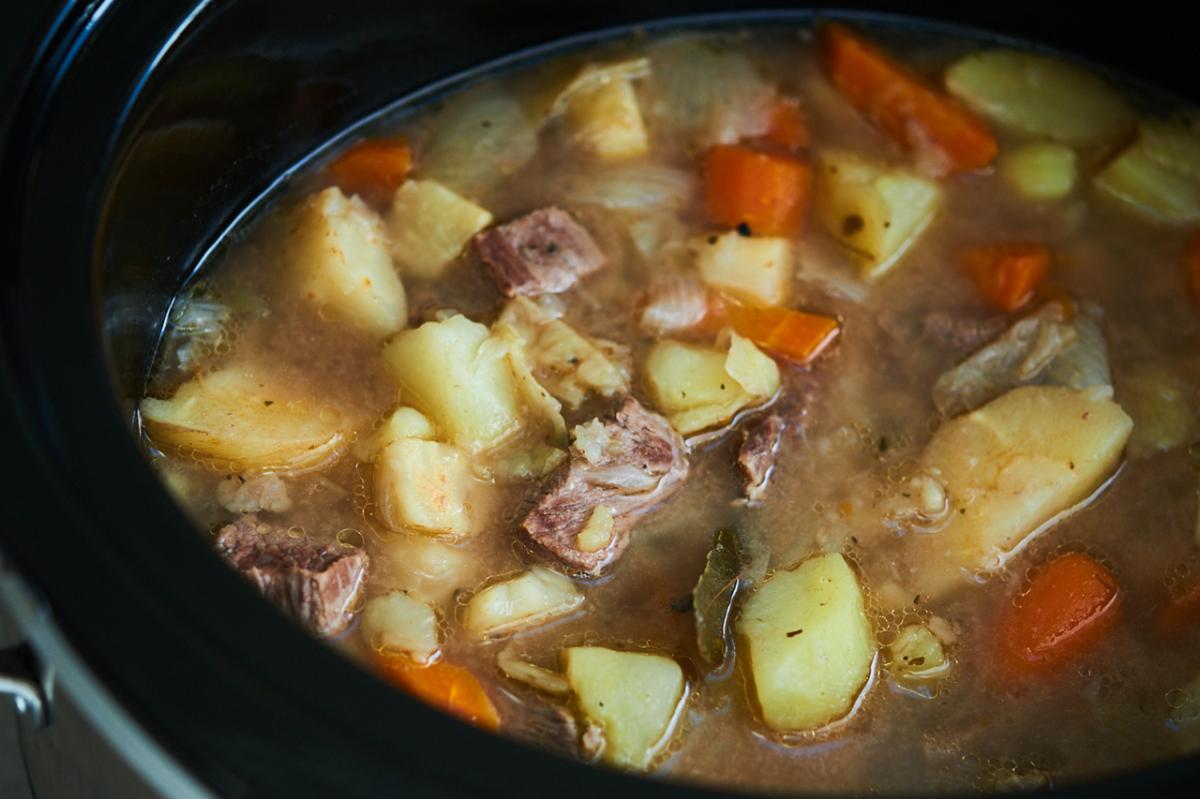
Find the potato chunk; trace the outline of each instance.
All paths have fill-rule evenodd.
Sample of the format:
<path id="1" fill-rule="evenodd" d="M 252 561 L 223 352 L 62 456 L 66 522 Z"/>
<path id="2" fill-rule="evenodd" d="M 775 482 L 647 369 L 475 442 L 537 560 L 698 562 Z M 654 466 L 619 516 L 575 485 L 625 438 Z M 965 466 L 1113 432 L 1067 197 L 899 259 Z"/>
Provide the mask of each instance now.
<path id="1" fill-rule="evenodd" d="M 474 532 L 473 508 L 475 483 L 469 461 L 459 449 L 448 444 L 412 438 L 404 438 L 392 442 L 381 450 L 376 460 L 374 476 L 375 498 L 381 519 L 394 530 L 412 529 L 437 534 L 467 535 Z"/>
<path id="2" fill-rule="evenodd" d="M 456 590 L 467 587 L 466 581 L 469 565 L 468 556 L 464 549 L 424 535 L 416 534 L 406 535 L 386 535 L 379 543 L 383 557 L 372 563 L 373 572 L 388 587 L 402 590 L 410 596 L 435 605 L 444 605 L 450 601 Z"/>
<path id="3" fill-rule="evenodd" d="M 428 180 L 407 180 L 396 192 L 387 221 L 387 231 L 391 240 L 391 251 L 404 274 L 427 279 L 438 278 L 447 265 L 458 257 L 472 236 L 490 224 L 493 218 L 490 213 L 437 182 Z"/>
<path id="4" fill-rule="evenodd" d="M 894 267 L 935 217 L 940 203 L 940 190 L 934 182 L 900 169 L 875 164 L 853 153 L 836 151 L 823 153 L 819 159 L 818 180 L 818 214 L 829 233 L 854 253 L 867 280 L 877 279 Z"/>
<path id="5" fill-rule="evenodd" d="M 480 636 L 502 635 L 516 629 L 539 625 L 551 619 L 570 612 L 582 603 L 583 597 L 570 578 L 541 566 L 536 566 L 519 576 L 491 585 L 475 594 L 467 604 L 465 624 L 467 629 Z"/>
<path id="6" fill-rule="evenodd" d="M 1142 123 L 1137 140 L 1110 162 L 1095 178 L 1097 188 L 1122 202 L 1136 212 L 1152 220 L 1174 224 L 1188 224 L 1200 221 L 1200 133 L 1184 125 L 1148 120 Z"/>
<path id="7" fill-rule="evenodd" d="M 430 606 L 402 591 L 396 591 L 369 599 L 363 609 L 361 620 L 361 632 L 368 645 L 377 652 L 403 652 L 419 663 L 428 663 L 439 651 L 438 628 L 436 614 Z"/>
<path id="8" fill-rule="evenodd" d="M 1025 51 L 997 49 L 967 55 L 949 68 L 945 76 L 946 87 L 980 114 L 1014 130 L 1078 146 L 1101 146 L 1120 141 L 1135 125 L 1135 115 L 1129 104 L 1101 78 L 1082 68 L 1058 59 Z"/>
<path id="9" fill-rule="evenodd" d="M 648 150 L 648 138 L 633 86 L 628 80 L 614 79 L 593 90 L 579 93 L 572 97 L 566 109 L 566 122 L 574 140 L 585 150 L 605 159 L 623 159 L 645 154 Z"/>
<path id="10" fill-rule="evenodd" d="M 414 438 L 432 440 L 436 438 L 436 431 L 429 419 L 414 408 L 400 407 L 394 411 L 369 435 L 356 443 L 352 449 L 355 457 L 364 462 L 372 462 L 379 451 L 395 440 L 403 438 Z"/>
<path id="11" fill-rule="evenodd" d="M 601 758 L 609 764 L 628 769 L 646 769 L 670 736 L 685 697 L 685 682 L 681 668 L 672 658 L 646 653 L 624 652 L 601 647 L 584 646 L 565 649 L 566 677 L 587 719 L 601 729 L 604 743 Z"/>
<path id="12" fill-rule="evenodd" d="M 379 335 L 388 335 L 407 326 L 406 293 L 388 252 L 382 222 L 358 196 L 348 198 L 335 186 L 316 194 L 299 209 L 286 246 L 286 257 L 302 295 L 342 319 L 366 331 Z"/>
<path id="13" fill-rule="evenodd" d="M 648 391 L 656 406 L 667 415 L 673 427 L 685 435 L 727 422 L 740 410 L 766 401 L 777 391 L 780 381 L 778 365 L 746 339 L 732 333 L 729 349 L 725 351 L 672 340 L 659 341 L 651 350 L 645 363 L 645 380 Z"/>
<path id="14" fill-rule="evenodd" d="M 586 337 L 527 298 L 517 297 L 506 306 L 495 326 L 496 333 L 510 333 L 523 349 L 536 381 L 572 409 L 579 407 L 590 394 L 609 398 L 628 393 L 630 377 L 627 349 L 611 342 Z"/>
<path id="15" fill-rule="evenodd" d="M 1024 197 L 1036 201 L 1047 201 L 1059 199 L 1069 194 L 1074 188 L 1078 174 L 1077 161 L 1075 151 L 1064 145 L 1051 142 L 1039 142 L 1022 146 L 1002 155 L 999 167 L 1001 176 Z"/>
<path id="16" fill-rule="evenodd" d="M 430 322 L 398 334 L 384 349 L 384 360 L 401 386 L 401 397 L 427 415 L 446 438 L 469 452 L 476 453 L 493 447 L 518 431 L 521 425 L 519 396 L 508 361 L 507 344 L 490 335 L 487 328 L 460 315 L 438 322 Z"/>
<path id="17" fill-rule="evenodd" d="M 776 572 L 754 592 L 744 607 L 736 629 L 747 640 L 755 692 L 765 723 L 775 730 L 790 732 L 815 729 L 840 719 L 851 711 L 870 675 L 876 647 L 857 577 L 842 555 L 834 553 L 811 558 L 792 570 Z"/>
<path id="18" fill-rule="evenodd" d="M 158 445 L 180 447 L 212 460 L 227 462 L 231 470 L 240 473 L 271 472 L 293 474 L 318 469 L 336 458 L 343 448 L 344 434 L 339 413 L 322 413 L 322 404 L 298 396 L 290 381 L 255 366 L 230 366 L 184 383 L 170 400 L 143 398 L 140 407 L 141 419 L 151 439 Z"/>
<path id="19" fill-rule="evenodd" d="M 795 269 L 795 255 L 793 243 L 785 238 L 743 236 L 735 230 L 721 235 L 696 237 L 689 242 L 689 249 L 693 252 L 694 262 L 704 281 L 710 285 L 758 305 L 781 305 L 788 299 Z"/>
<path id="20" fill-rule="evenodd" d="M 936 433 L 920 459 L 920 468 L 942 475 L 951 510 L 947 524 L 938 532 L 909 537 L 909 559 L 922 592 L 935 594 L 954 586 L 970 574 L 995 571 L 1030 537 L 1058 515 L 1087 498 L 1116 469 L 1133 424 L 1122 408 L 1095 389 L 1082 391 L 1050 386 L 1031 386 L 1014 389 L 976 410 L 945 423 Z"/>

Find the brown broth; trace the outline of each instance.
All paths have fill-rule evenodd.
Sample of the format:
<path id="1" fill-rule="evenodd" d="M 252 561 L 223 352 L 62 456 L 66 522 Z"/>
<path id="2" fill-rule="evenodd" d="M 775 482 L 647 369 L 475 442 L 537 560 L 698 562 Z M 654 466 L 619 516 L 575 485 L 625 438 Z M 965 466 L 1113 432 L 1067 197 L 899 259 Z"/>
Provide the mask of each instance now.
<path id="1" fill-rule="evenodd" d="M 1177 266 L 1183 233 L 1147 224 L 1098 194 L 1087 181 L 1065 201 L 1038 205 L 1021 198 L 993 173 L 944 180 L 944 211 L 896 270 L 855 302 L 829 291 L 830 281 L 855 283 L 853 265 L 814 219 L 806 227 L 791 305 L 841 316 L 844 332 L 835 350 L 807 370 L 785 369 L 785 392 L 803 393 L 809 406 L 805 434 L 787 438 L 765 502 L 759 507 L 735 507 L 739 484 L 732 465 L 733 435 L 696 448 L 686 486 L 637 526 L 631 546 L 609 575 L 583 585 L 585 610 L 508 639 L 479 643 L 460 626 L 462 605 L 474 588 L 535 561 L 515 535 L 521 509 L 537 494 L 536 482 L 498 490 L 494 515 L 484 531 L 458 545 L 469 557 L 456 599 L 442 609 L 445 659 L 470 667 L 485 683 L 506 722 L 543 698 L 498 672 L 495 654 L 508 645 L 555 670 L 564 644 L 595 642 L 672 654 L 682 662 L 691 687 L 684 718 L 657 770 L 674 780 L 775 791 L 985 791 L 1044 775 L 1059 783 L 1178 756 L 1185 739 L 1168 724 L 1168 693 L 1190 681 L 1200 666 L 1200 639 L 1154 640 L 1146 632 L 1170 588 L 1200 573 L 1196 536 L 1197 453 L 1178 450 L 1128 464 L 1098 501 L 1042 536 L 985 584 L 921 602 L 919 586 L 903 586 L 913 599 L 888 609 L 880 587 L 897 580 L 893 557 L 903 541 L 881 526 L 876 508 L 889 477 L 919 453 L 940 421 L 929 395 L 934 379 L 963 355 L 923 334 L 920 319 L 934 309 L 987 317 L 957 258 L 963 247 L 1012 239 L 1043 241 L 1056 250 L 1053 287 L 1103 306 L 1118 400 L 1127 368 L 1151 358 L 1187 384 L 1193 408 L 1200 379 L 1200 312 L 1183 291 Z M 859 713 L 837 732 L 782 741 L 759 722 L 743 665 L 710 676 L 697 652 L 692 615 L 671 608 L 692 591 L 717 527 L 731 524 L 770 546 L 772 568 L 786 567 L 822 550 L 850 553 L 871 596 L 876 632 L 884 642 L 903 620 L 941 616 L 958 630 L 950 676 L 927 687 L 928 697 L 898 683 L 883 666 Z M 277 363 L 290 382 L 311 387 L 365 434 L 395 404 L 396 392 L 379 359 L 380 342 L 330 321 L 290 291 L 283 249 L 290 208 L 329 179 L 318 170 L 301 179 L 191 292 L 234 308 L 237 334 L 201 362 L 204 370 L 248 354 Z M 1019 592 L 1029 570 L 1055 551 L 1081 548 L 1102 557 L 1121 581 L 1124 602 L 1118 627 L 1082 665 L 1062 676 L 1006 691 L 986 679 L 995 616 Z M 889 161 L 905 161 L 905 153 L 846 105 L 821 77 L 807 33 L 758 31 L 724 36 L 728 45 L 752 58 L 760 74 L 803 99 L 817 148 L 830 144 Z M 623 234 L 620 214 L 591 207 L 575 209 L 610 257 L 611 266 L 565 295 L 568 321 L 585 334 L 610 338 L 631 346 L 635 371 L 652 339 L 633 320 L 631 299 L 656 271 Z M 388 531 L 372 514 L 367 466 L 347 457 L 321 472 L 288 479 L 295 508 L 271 520 L 328 541 L 347 528 L 359 531 L 373 560 L 369 596 L 392 589 L 386 543 L 406 534 Z M 546 131 L 529 165 L 474 198 L 501 221 L 556 200 L 570 179 L 585 179 L 589 166 Z M 437 282 L 405 279 L 412 324 L 447 306 L 489 325 L 504 303 L 469 251 Z M 232 517 L 214 501 L 214 488 L 227 467 L 168 451 L 154 457 L 201 528 L 209 531 Z M 641 51 L 636 39 L 568 57 L 493 81 L 532 103 L 583 65 Z M 652 160 L 696 172 L 695 155 L 652 129 Z M 434 110 L 420 110 L 382 128 L 409 136 L 420 158 Z M 935 68 L 971 45 L 948 40 L 914 61 Z M 353 628 L 331 644 L 367 665 L 372 655 Z M 153 395 L 166 397 L 183 378 L 164 361 L 153 376 Z M 707 229 L 700 197 L 679 215 L 690 235 Z M 600 404 L 565 414 L 568 427 L 592 417 Z M 1018 137 L 1000 136 L 1002 150 Z"/>

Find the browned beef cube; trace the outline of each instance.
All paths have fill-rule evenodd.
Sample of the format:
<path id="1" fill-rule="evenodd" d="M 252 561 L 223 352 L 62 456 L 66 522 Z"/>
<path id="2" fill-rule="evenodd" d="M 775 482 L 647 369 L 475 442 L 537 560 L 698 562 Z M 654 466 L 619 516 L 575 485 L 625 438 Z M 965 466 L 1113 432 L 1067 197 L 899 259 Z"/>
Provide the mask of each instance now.
<path id="1" fill-rule="evenodd" d="M 318 543 L 303 537 L 295 538 L 279 528 L 262 523 L 253 515 L 245 515 L 220 530 L 215 541 L 217 552 L 236 570 L 257 587 L 266 598 L 316 635 L 330 636 L 339 633 L 349 624 L 365 586 L 368 567 L 368 555 L 360 549 L 349 549 L 339 545 Z"/>
<path id="2" fill-rule="evenodd" d="M 662 416 L 646 410 L 637 400 L 628 397 L 614 413 L 577 427 L 568 463 L 556 477 L 549 490 L 523 521 L 523 529 L 532 541 L 573 571 L 596 576 L 618 558 L 626 547 L 634 521 L 679 489 L 688 472 L 688 463 L 682 439 Z M 614 517 L 611 537 L 593 550 L 581 546 L 578 539 L 596 508 L 606 507 Z"/>
<path id="3" fill-rule="evenodd" d="M 757 502 L 765 495 L 770 477 L 774 468 L 780 441 L 785 428 L 784 418 L 779 413 L 770 413 L 748 423 L 743 432 L 742 442 L 738 453 L 737 464 L 744 478 L 744 498 L 750 502 Z"/>
<path id="4" fill-rule="evenodd" d="M 505 224 L 477 234 L 474 239 L 476 249 L 503 293 L 509 297 L 520 295 L 534 296 L 565 291 L 581 278 L 601 268 L 605 263 L 605 257 L 588 232 L 562 209 L 551 206 L 530 213 Z"/>

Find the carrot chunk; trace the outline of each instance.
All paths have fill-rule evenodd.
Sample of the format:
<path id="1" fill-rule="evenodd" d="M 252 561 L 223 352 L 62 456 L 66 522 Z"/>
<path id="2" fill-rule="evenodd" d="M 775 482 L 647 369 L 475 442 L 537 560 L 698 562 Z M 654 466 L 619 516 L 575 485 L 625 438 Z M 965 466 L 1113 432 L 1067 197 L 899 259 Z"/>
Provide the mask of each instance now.
<path id="1" fill-rule="evenodd" d="M 436 708 L 485 730 L 496 731 L 500 724 L 499 714 L 478 679 L 466 668 L 441 661 L 424 666 L 403 655 L 382 655 L 377 662 L 384 677 L 413 696 Z"/>
<path id="2" fill-rule="evenodd" d="M 967 270 L 974 280 L 983 299 L 989 304 L 1002 311 L 1011 312 L 1019 309 L 1032 299 L 1036 291 L 1046 277 L 1052 258 L 1049 248 L 1039 243 L 1012 243 L 974 248 L 964 252 L 964 262 Z"/>
<path id="3" fill-rule="evenodd" d="M 996 141 L 982 120 L 952 98 L 929 87 L 905 67 L 879 48 L 840 24 L 829 24 L 823 28 L 820 38 L 823 65 L 832 83 L 848 102 L 890 136 L 905 146 L 924 154 L 932 153 L 947 173 L 978 169 L 988 165 L 997 153 Z"/>
<path id="4" fill-rule="evenodd" d="M 1113 574 L 1095 559 L 1083 553 L 1073 552 L 1052 559 L 1034 576 L 1027 589 L 1001 617 L 998 626 L 998 663 L 1005 675 L 1011 678 L 1051 673 L 1079 659 L 1095 646 L 1112 627 L 1116 620 L 1120 596 L 1118 584 Z"/>
<path id="5" fill-rule="evenodd" d="M 369 203 L 383 205 L 390 203 L 394 193 L 407 176 L 412 164 L 412 151 L 408 143 L 401 139 L 375 139 L 361 142 L 340 155 L 330 166 L 330 173 L 335 183 L 347 194 L 357 194 Z"/>
<path id="6" fill-rule="evenodd" d="M 715 223 L 732 227 L 746 225 L 754 235 L 786 235 L 798 231 L 807 204 L 812 174 L 811 167 L 803 161 L 790 155 L 761 152 L 743 145 L 718 145 L 709 149 L 706 161 L 706 194 L 709 213 Z"/>
<path id="7" fill-rule="evenodd" d="M 1185 247 L 1184 259 L 1185 273 L 1189 287 L 1195 299 L 1200 302 L 1200 231 L 1196 231 L 1189 238 Z"/>
<path id="8" fill-rule="evenodd" d="M 840 326 L 836 319 L 786 308 L 772 307 L 752 307 L 733 302 L 726 302 L 724 315 L 734 330 L 771 355 L 787 360 L 798 365 L 807 365 L 832 344 L 839 334 Z"/>
<path id="9" fill-rule="evenodd" d="M 783 97 L 774 106 L 766 133 L 762 137 L 763 142 L 779 147 L 791 152 L 801 151 L 810 144 L 810 132 L 801 106 L 797 98 Z"/>

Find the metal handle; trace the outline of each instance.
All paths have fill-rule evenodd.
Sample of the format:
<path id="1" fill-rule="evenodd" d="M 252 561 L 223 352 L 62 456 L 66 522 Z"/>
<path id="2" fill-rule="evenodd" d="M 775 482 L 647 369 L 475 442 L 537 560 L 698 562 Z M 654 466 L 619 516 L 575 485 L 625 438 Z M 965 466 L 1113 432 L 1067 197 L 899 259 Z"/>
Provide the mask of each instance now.
<path id="1" fill-rule="evenodd" d="M 34 728 L 44 728 L 49 722 L 49 702 L 41 680 L 42 670 L 32 649 L 26 643 L 0 650 L 0 695 L 11 696 L 18 712 L 27 718 Z"/>

